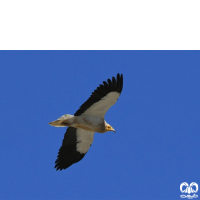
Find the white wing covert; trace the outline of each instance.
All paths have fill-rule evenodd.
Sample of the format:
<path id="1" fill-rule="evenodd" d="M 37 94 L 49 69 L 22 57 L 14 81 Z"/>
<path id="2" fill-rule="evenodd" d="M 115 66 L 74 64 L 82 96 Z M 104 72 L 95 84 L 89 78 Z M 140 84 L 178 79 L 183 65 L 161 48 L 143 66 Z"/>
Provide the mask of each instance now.
<path id="1" fill-rule="evenodd" d="M 92 115 L 97 116 L 103 118 L 106 113 L 111 106 L 115 104 L 121 93 L 123 86 L 123 75 L 118 73 L 117 76 L 117 78 L 113 77 L 112 76 L 112 80 L 108 79 L 106 83 L 105 80 L 91 95 L 87 101 L 80 106 L 79 111 L 78 109 L 74 115 L 77 116 L 84 114 L 85 115 Z"/>

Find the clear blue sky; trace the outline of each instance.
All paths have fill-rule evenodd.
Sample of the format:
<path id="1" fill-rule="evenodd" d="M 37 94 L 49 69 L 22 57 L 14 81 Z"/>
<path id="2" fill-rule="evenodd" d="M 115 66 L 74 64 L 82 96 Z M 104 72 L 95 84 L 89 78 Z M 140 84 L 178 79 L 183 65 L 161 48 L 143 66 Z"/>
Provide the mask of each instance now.
<path id="1" fill-rule="evenodd" d="M 1 157 L 0 174 L 0 199 L 104 199 L 108 200 L 115 199 L 180 199 L 180 183 L 185 182 L 195 182 L 200 184 L 200 51 L 0 51 L 0 90 L 1 94 L 0 103 L 1 122 L 0 147 Z M 64 114 L 74 114 L 79 107 L 90 95 L 97 86 L 107 79 L 117 75 L 121 72 L 124 76 L 124 85 L 122 93 L 118 101 L 107 113 L 105 117 L 107 122 L 115 128 L 116 134 L 110 132 L 103 134 L 95 133 L 93 144 L 84 158 L 78 163 L 62 171 L 55 171 L 54 165 L 66 128 L 58 128 L 52 127 L 47 124 Z"/>

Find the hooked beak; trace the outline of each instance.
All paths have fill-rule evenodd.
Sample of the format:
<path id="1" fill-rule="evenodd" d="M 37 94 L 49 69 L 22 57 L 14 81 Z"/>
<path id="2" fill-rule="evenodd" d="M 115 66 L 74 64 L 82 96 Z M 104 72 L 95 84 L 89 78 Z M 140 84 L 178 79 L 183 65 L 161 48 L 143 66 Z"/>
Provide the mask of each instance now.
<path id="1" fill-rule="evenodd" d="M 108 125 L 110 126 L 106 126 L 106 131 L 111 131 L 115 132 L 115 130 L 112 126 Z"/>
<path id="2" fill-rule="evenodd" d="M 112 130 L 115 134 L 116 132 L 114 128 L 113 127 Z"/>

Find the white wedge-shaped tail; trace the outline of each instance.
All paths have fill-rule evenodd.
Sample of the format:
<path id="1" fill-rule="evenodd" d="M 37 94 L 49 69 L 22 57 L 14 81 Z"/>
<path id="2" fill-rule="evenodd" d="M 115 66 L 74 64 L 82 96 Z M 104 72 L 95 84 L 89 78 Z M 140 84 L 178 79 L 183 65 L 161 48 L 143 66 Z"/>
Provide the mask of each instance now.
<path id="1" fill-rule="evenodd" d="M 74 116 L 72 115 L 66 114 L 62 116 L 56 120 L 49 123 L 51 126 L 60 127 L 64 127 L 68 126 L 72 124 L 74 120 Z"/>

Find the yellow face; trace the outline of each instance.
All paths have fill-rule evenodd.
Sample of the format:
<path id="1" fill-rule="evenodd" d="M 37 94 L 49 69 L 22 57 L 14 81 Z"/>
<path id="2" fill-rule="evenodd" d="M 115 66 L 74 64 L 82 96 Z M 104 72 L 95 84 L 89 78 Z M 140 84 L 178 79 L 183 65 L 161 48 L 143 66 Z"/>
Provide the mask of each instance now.
<path id="1" fill-rule="evenodd" d="M 114 131 L 115 132 L 114 128 L 112 126 L 108 125 L 106 127 L 106 131 Z"/>

